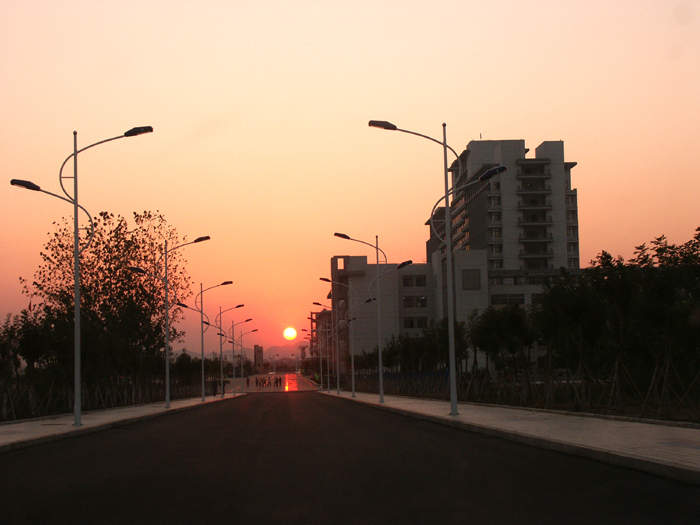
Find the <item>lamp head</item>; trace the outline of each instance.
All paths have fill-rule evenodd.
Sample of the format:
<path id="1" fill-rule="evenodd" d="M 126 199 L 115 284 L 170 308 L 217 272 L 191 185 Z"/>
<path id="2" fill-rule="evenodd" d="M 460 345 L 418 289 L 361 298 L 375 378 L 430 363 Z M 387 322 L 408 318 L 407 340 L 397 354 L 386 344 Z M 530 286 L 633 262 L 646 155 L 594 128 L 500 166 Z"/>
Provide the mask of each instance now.
<path id="1" fill-rule="evenodd" d="M 192 242 L 194 243 L 198 243 L 203 241 L 210 240 L 210 237 L 208 236 L 202 236 L 204 237 L 199 237 Z"/>
<path id="2" fill-rule="evenodd" d="M 389 122 L 385 121 L 370 120 L 369 122 L 369 126 L 386 130 L 398 130 L 397 126 Z"/>
<path id="3" fill-rule="evenodd" d="M 226 281 L 222 283 L 221 282 L 221 286 L 233 284 L 233 282 L 231 281 Z"/>
<path id="4" fill-rule="evenodd" d="M 20 187 L 34 191 L 41 191 L 41 187 L 29 181 L 22 180 L 16 179 L 12 179 L 11 181 L 11 185 Z"/>
<path id="5" fill-rule="evenodd" d="M 348 240 L 350 240 L 350 238 L 348 235 L 341 233 L 334 233 L 334 236 Z"/>
<path id="6" fill-rule="evenodd" d="M 321 277 L 320 280 L 325 282 L 332 283 L 332 281 L 331 280 L 327 278 Z"/>
<path id="7" fill-rule="evenodd" d="M 397 266 L 397 270 L 412 264 L 412 260 L 408 260 L 401 263 Z"/>
<path id="8" fill-rule="evenodd" d="M 186 308 L 190 309 L 189 308 L 186 304 L 180 302 L 176 303 L 177 305 L 178 306 L 185 308 Z"/>
<path id="9" fill-rule="evenodd" d="M 250 319 L 247 319 L 243 322 L 249 322 L 253 320 L 252 318 L 248 318 Z"/>
<path id="10" fill-rule="evenodd" d="M 259 329 L 255 329 L 251 331 L 251 333 L 259 331 L 257 330 Z"/>
<path id="11" fill-rule="evenodd" d="M 485 172 L 479 177 L 479 181 L 484 181 L 489 179 L 496 175 L 506 171 L 508 169 L 504 166 L 500 166 L 489 169 Z"/>
<path id="12" fill-rule="evenodd" d="M 240 304 L 236 306 L 235 307 L 235 308 L 239 308 L 244 306 L 244 304 Z"/>
<path id="13" fill-rule="evenodd" d="M 131 129 L 124 133 L 124 137 L 129 137 L 147 133 L 153 132 L 153 127 L 149 126 L 144 126 L 140 127 L 135 127 Z"/>
<path id="14" fill-rule="evenodd" d="M 317 302 L 313 302 L 313 305 L 319 306 L 323 306 L 322 304 Z"/>
<path id="15" fill-rule="evenodd" d="M 139 267 L 137 267 L 131 266 L 133 267 L 128 267 L 128 270 L 135 273 L 147 274 L 148 272 L 145 270 Z"/>

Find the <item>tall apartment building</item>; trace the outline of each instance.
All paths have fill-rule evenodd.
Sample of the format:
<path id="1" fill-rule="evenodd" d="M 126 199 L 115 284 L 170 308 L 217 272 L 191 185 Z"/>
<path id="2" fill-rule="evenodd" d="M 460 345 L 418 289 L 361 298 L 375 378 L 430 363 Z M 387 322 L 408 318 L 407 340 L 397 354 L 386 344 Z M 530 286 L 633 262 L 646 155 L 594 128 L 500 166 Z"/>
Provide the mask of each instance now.
<path id="1" fill-rule="evenodd" d="M 563 267 L 573 270 L 579 269 L 578 220 L 577 191 L 571 187 L 571 170 L 577 163 L 565 161 L 563 141 L 546 141 L 536 148 L 534 157 L 528 157 L 523 139 L 498 141 L 472 141 L 460 156 L 462 169 L 460 174 L 457 160 L 452 164 L 453 186 L 456 190 L 451 208 L 455 275 L 457 320 L 463 320 L 472 309 L 513 303 L 529 305 L 540 291 L 543 277 L 555 274 Z M 436 272 L 443 282 L 441 317 L 446 310 L 444 284 L 444 249 L 431 229 L 431 237 L 426 246 L 428 260 L 440 271 Z M 504 165 L 508 170 L 486 181 L 469 184 L 491 167 Z M 444 219 L 443 209 L 435 211 L 438 219 Z M 445 224 L 436 219 L 433 224 Z"/>
<path id="2" fill-rule="evenodd" d="M 473 310 L 510 304 L 526 305 L 536 301 L 544 277 L 557 274 L 561 267 L 578 271 L 579 266 L 577 190 L 572 188 L 571 170 L 577 163 L 565 161 L 563 141 L 546 141 L 536 148 L 534 157 L 529 157 L 523 140 L 472 141 L 461 154 L 462 171 L 456 161 L 451 166 L 455 194 L 451 207 L 452 226 L 455 316 L 457 321 L 466 321 Z M 426 243 L 427 264 L 415 264 L 385 274 L 381 282 L 381 331 L 382 341 L 401 334 L 416 335 L 432 321 L 437 321 L 447 316 L 445 248 L 440 239 L 444 238 L 445 218 L 444 208 L 437 208 L 431 222 L 430 237 Z M 368 264 L 366 257 L 339 256 L 331 259 L 332 280 L 352 287 L 355 296 L 351 297 L 348 286 L 332 284 L 332 306 L 341 320 L 352 315 L 355 354 L 376 348 L 378 332 L 375 303 L 364 303 L 376 291 L 376 265 Z M 459 190 L 488 170 L 502 164 L 508 170 L 484 182 L 477 182 Z M 349 330 L 343 330 L 339 336 L 341 362 L 349 347 Z M 347 307 L 356 305 L 350 314 Z M 386 265 L 390 270 L 397 265 Z"/>

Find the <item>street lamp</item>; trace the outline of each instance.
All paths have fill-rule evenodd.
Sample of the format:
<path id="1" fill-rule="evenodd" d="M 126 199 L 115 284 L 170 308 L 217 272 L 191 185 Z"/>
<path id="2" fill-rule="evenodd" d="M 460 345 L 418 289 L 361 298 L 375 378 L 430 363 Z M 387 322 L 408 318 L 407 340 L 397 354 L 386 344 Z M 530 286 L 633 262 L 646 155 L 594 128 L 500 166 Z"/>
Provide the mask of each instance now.
<path id="1" fill-rule="evenodd" d="M 352 238 L 345 234 L 341 233 L 334 233 L 336 237 L 361 243 L 376 249 L 376 275 L 375 279 L 377 282 L 376 299 L 377 307 L 377 321 L 378 343 L 378 366 L 380 403 L 384 403 L 383 373 L 382 354 L 381 322 L 380 281 L 380 277 L 386 272 L 380 272 L 379 261 L 379 251 L 384 255 L 384 265 L 388 265 L 388 260 L 384 251 L 379 248 L 378 241 L 378 236 L 375 236 L 376 245 L 372 245 L 364 241 Z M 412 261 L 405 261 L 398 265 L 396 270 L 404 267 L 412 263 Z"/>
<path id="2" fill-rule="evenodd" d="M 156 274 L 152 274 L 164 283 L 165 295 L 164 305 L 165 309 L 165 364 L 166 368 L 165 379 L 166 386 L 165 405 L 166 410 L 170 408 L 170 359 L 169 336 L 169 313 L 170 307 L 168 293 L 169 289 L 168 272 L 168 253 L 176 250 L 188 245 L 205 241 L 210 240 L 210 236 L 202 236 L 190 242 L 182 244 L 168 250 L 168 239 L 165 240 L 164 252 L 163 255 L 165 259 L 164 264 L 164 277 L 162 278 Z M 137 273 L 148 274 L 150 273 L 139 267 L 130 267 L 129 269 Z M 156 264 L 156 268 L 160 260 Z"/>
<path id="3" fill-rule="evenodd" d="M 232 322 L 230 334 L 231 339 L 232 340 L 228 341 L 232 343 L 232 356 L 233 382 L 233 395 L 236 396 L 235 371 L 235 346 L 234 327 L 240 324 L 246 323 L 251 321 L 254 319 L 250 318 L 243 321 L 236 323 Z M 241 349 L 241 379 L 243 379 L 243 353 Z"/>
<path id="4" fill-rule="evenodd" d="M 324 308 L 330 308 L 335 319 L 332 323 L 332 327 L 329 333 L 332 334 L 332 337 L 335 348 L 336 362 L 334 366 L 336 374 L 337 384 L 337 395 L 340 395 L 339 386 L 339 353 L 338 336 L 338 332 L 340 328 L 339 311 L 331 306 L 327 306 L 317 302 L 314 302 L 313 305 L 320 306 Z M 330 393 L 330 376 L 328 388 Z M 330 367 L 329 370 L 330 373 Z"/>
<path id="5" fill-rule="evenodd" d="M 243 333 L 240 334 L 240 338 L 241 358 L 241 376 L 242 378 L 243 362 L 243 355 L 244 351 L 243 340 L 243 336 L 251 333 L 258 332 L 258 329 L 253 329 L 253 330 Z"/>
<path id="6" fill-rule="evenodd" d="M 224 333 L 222 333 L 224 330 L 221 325 L 222 323 L 222 314 L 228 311 L 239 308 L 245 306 L 242 304 L 227 309 L 222 311 L 220 305 L 220 311 L 218 315 L 215 319 L 215 325 L 219 330 L 220 342 L 220 376 L 221 398 L 224 398 L 223 371 L 223 341 L 228 336 Z M 234 392 L 235 390 L 235 364 L 234 366 Z M 217 318 L 219 324 L 217 324 Z"/>
<path id="7" fill-rule="evenodd" d="M 446 260 L 448 327 L 449 357 L 451 416 L 457 416 L 456 360 L 455 356 L 454 309 L 453 270 L 452 251 L 452 228 L 449 195 L 450 195 L 449 172 L 447 161 L 447 152 L 448 148 L 456 156 L 458 163 L 460 176 L 462 172 L 462 164 L 461 159 L 457 152 L 446 143 L 446 124 L 443 122 L 443 138 L 442 142 L 426 135 L 399 128 L 395 125 L 386 121 L 370 120 L 368 126 L 391 131 L 397 131 L 421 137 L 436 143 L 442 145 L 444 162 L 445 208 L 445 234 Z M 502 166 L 494 169 L 496 173 L 492 173 L 489 177 L 506 169 Z"/>
<path id="8" fill-rule="evenodd" d="M 202 402 L 205 402 L 205 380 L 204 357 L 204 333 L 205 331 L 204 326 L 203 295 L 204 292 L 217 287 L 234 284 L 232 281 L 225 281 L 217 285 L 212 286 L 206 289 L 202 289 L 204 284 L 200 283 L 200 293 L 195 298 L 195 310 L 200 312 L 201 324 L 200 326 L 201 330 L 201 378 Z M 197 299 L 200 299 L 199 306 L 197 309 Z M 208 321 L 206 324 L 209 325 Z"/>
<path id="9" fill-rule="evenodd" d="M 353 328 L 351 324 L 349 324 L 352 319 L 348 320 L 348 316 L 351 313 L 352 309 L 357 304 L 350 305 L 350 300 L 348 303 L 348 310 L 346 314 L 346 325 L 349 325 L 349 347 L 351 359 L 351 372 L 352 394 L 352 398 L 355 398 L 355 380 L 354 357 L 353 332 Z M 353 295 L 355 292 L 351 285 L 351 277 L 348 277 L 349 284 L 347 284 L 322 277 L 321 276 L 320 280 L 328 283 L 340 285 L 348 288 L 349 295 L 351 300 L 353 299 Z M 355 301 L 358 298 L 354 297 Z M 333 295 L 334 299 L 335 295 Z"/>
<path id="10" fill-rule="evenodd" d="M 90 246 L 94 232 L 94 226 L 90 214 L 78 202 L 78 154 L 95 146 L 118 139 L 153 132 L 151 125 L 143 127 L 135 127 L 118 136 L 100 141 L 80 149 L 77 146 L 77 131 L 73 131 L 74 139 L 74 152 L 65 159 L 59 171 L 59 183 L 66 197 L 60 196 L 44 190 L 32 182 L 15 179 L 11 180 L 12 185 L 35 191 L 46 193 L 73 204 L 74 212 L 74 322 L 74 426 L 81 427 L 81 342 L 80 319 L 80 281 L 79 258 L 81 253 Z M 82 209 L 87 215 L 90 221 L 91 232 L 87 243 L 81 250 L 79 246 L 79 231 L 78 208 Z M 73 197 L 68 193 L 63 185 L 62 171 L 65 165 L 72 156 L 74 160 Z"/>
<path id="11" fill-rule="evenodd" d="M 377 303 L 377 320 L 378 342 L 378 366 L 380 398 L 378 402 L 384 403 L 383 375 L 382 354 L 381 323 L 380 283 L 379 254 L 380 250 L 384 257 L 384 262 L 385 266 L 389 262 L 384 251 L 379 248 L 378 241 L 378 236 L 375 236 L 375 244 L 374 246 L 364 241 L 354 239 L 345 234 L 335 232 L 334 236 L 341 238 L 354 241 L 375 248 L 376 252 L 376 257 Z"/>

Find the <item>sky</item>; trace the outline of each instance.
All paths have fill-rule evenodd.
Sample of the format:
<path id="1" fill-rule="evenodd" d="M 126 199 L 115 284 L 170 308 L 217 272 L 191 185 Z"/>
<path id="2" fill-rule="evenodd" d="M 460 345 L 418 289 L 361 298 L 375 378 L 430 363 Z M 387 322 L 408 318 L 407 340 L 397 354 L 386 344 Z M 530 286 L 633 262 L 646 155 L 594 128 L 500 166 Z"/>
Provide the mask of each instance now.
<path id="1" fill-rule="evenodd" d="M 532 152 L 542 141 L 564 140 L 566 161 L 579 163 L 572 171 L 572 186 L 578 190 L 580 258 L 583 267 L 603 250 L 629 259 L 636 246 L 664 234 L 675 244 L 689 240 L 700 225 L 700 0 L 429 0 L 114 0 L 5 0 L 0 3 L 0 141 L 4 182 L 0 189 L 0 315 L 19 312 L 28 305 L 18 279 L 32 277 L 40 262 L 39 253 L 58 220 L 72 215 L 72 206 L 52 197 L 9 186 L 12 178 L 29 180 L 59 194 L 58 170 L 72 152 L 74 130 L 80 147 L 118 135 L 135 126 L 153 126 L 154 133 L 101 145 L 79 156 L 79 202 L 94 215 L 105 210 L 131 219 L 133 212 L 158 211 L 189 240 L 209 234 L 211 241 L 182 248 L 196 292 L 230 279 L 235 284 L 206 291 L 204 305 L 209 316 L 241 303 L 246 307 L 224 314 L 224 327 L 247 318 L 245 347 L 283 345 L 285 327 L 305 328 L 314 302 L 325 303 L 332 255 L 374 255 L 372 249 L 334 237 L 338 231 L 373 244 L 376 235 L 390 262 L 424 262 L 429 211 L 444 193 L 442 148 L 419 137 L 369 128 L 368 120 L 387 120 L 403 128 L 440 139 L 446 122 L 448 143 L 459 152 L 472 140 L 523 139 Z M 188 334 L 174 349 L 200 350 L 198 313 L 190 312 L 178 326 Z M 217 337 L 206 333 L 206 354 L 219 349 Z"/>

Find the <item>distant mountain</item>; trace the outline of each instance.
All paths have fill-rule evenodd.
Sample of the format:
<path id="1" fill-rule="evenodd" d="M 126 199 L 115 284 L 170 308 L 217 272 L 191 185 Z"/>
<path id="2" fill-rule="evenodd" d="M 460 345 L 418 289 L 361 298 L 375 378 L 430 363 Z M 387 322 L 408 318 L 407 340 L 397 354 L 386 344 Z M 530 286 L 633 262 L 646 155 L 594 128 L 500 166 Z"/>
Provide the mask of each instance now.
<path id="1" fill-rule="evenodd" d="M 275 358 L 278 354 L 280 358 L 291 358 L 293 353 L 295 358 L 300 356 L 300 346 L 308 347 L 308 343 L 304 342 L 293 342 L 288 344 L 279 346 L 273 346 L 264 349 L 264 355 L 265 359 L 269 359 L 271 357 Z M 307 357 L 308 355 L 308 349 L 307 351 Z"/>

